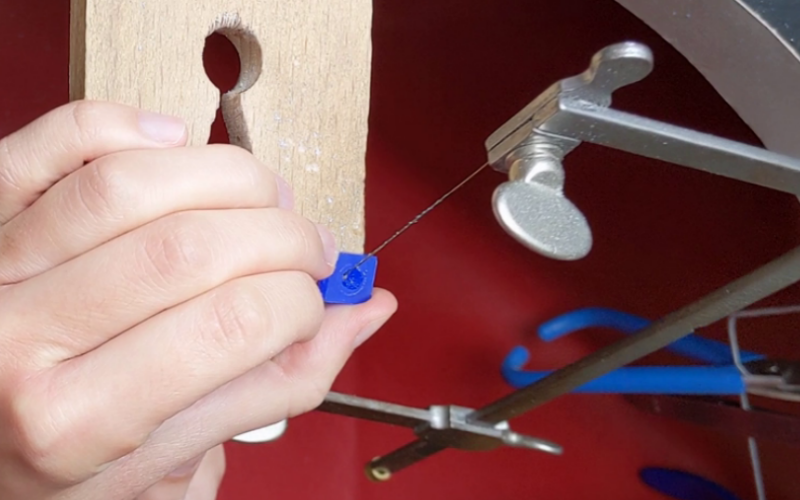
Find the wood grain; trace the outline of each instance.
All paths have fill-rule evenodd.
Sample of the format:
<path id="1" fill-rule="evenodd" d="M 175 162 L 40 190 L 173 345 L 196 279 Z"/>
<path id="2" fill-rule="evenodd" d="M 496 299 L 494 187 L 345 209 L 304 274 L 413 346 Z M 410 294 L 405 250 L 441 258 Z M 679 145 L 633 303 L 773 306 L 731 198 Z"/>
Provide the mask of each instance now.
<path id="1" fill-rule="evenodd" d="M 219 92 L 205 74 L 202 57 L 206 36 L 220 31 L 233 42 L 240 54 L 242 71 L 236 87 L 222 97 L 223 113 L 232 143 L 245 147 L 290 182 L 295 191 L 297 210 L 305 216 L 332 229 L 343 251 L 363 252 L 364 228 L 364 180 L 370 80 L 372 3 L 365 0 L 72 0 L 70 86 L 71 99 L 110 100 L 184 118 L 190 125 L 191 144 L 206 144 L 220 99 Z"/>

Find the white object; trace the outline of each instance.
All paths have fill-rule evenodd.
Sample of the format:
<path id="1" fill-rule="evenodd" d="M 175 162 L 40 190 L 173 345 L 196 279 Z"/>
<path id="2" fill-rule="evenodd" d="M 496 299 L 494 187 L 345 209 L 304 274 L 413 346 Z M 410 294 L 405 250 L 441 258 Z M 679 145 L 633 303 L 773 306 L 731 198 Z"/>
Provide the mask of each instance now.
<path id="1" fill-rule="evenodd" d="M 276 440 L 284 434 L 288 424 L 287 420 L 283 420 L 272 425 L 244 433 L 234 437 L 234 441 L 249 443 L 262 443 Z"/>

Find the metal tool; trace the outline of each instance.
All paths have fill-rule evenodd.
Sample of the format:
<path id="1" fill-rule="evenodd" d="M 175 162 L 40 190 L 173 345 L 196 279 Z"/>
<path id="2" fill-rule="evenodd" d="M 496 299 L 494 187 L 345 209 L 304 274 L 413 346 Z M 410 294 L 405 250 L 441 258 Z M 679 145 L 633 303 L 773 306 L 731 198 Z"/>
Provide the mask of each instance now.
<path id="1" fill-rule="evenodd" d="M 749 411 L 742 411 L 739 403 L 711 396 L 693 396 L 658 394 L 649 395 L 643 394 L 627 394 L 623 398 L 636 408 L 644 412 L 705 427 L 712 431 L 739 437 L 747 437 L 800 447 L 800 417 L 768 410 L 755 406 Z"/>
<path id="2" fill-rule="evenodd" d="M 621 368 L 578 387 L 577 392 L 589 392 L 658 395 L 662 394 L 740 396 L 739 408 L 735 408 L 721 400 L 715 405 L 704 400 L 643 398 L 631 400 L 636 406 L 662 415 L 665 411 L 688 420 L 707 424 L 712 423 L 716 427 L 732 427 L 740 433 L 746 431 L 757 497 L 761 500 L 767 499 L 756 438 L 766 435 L 792 441 L 800 429 L 800 418 L 760 411 L 753 412 L 747 394 L 755 394 L 781 400 L 800 401 L 800 362 L 775 360 L 753 352 L 744 352 L 740 349 L 736 332 L 736 320 L 739 315 L 753 317 L 763 315 L 800 313 L 800 307 L 791 306 L 763 310 L 743 311 L 729 316 L 729 345 L 690 334 L 668 348 L 673 351 L 717 366 L 707 367 L 688 367 L 682 366 Z M 615 310 L 602 308 L 587 308 L 566 313 L 542 324 L 537 332 L 543 340 L 550 341 L 587 328 L 607 327 L 629 334 L 648 326 L 650 322 L 643 318 Z M 528 350 L 518 346 L 506 357 L 501 370 L 506 381 L 514 387 L 525 387 L 549 375 L 548 371 L 523 371 L 522 367 L 528 359 Z"/>
<path id="3" fill-rule="evenodd" d="M 739 408 L 723 407 L 709 408 L 707 403 L 681 400 L 681 415 L 707 420 L 712 413 L 717 425 L 737 424 L 740 432 L 743 424 L 758 425 L 759 434 L 770 432 L 774 435 L 777 430 L 766 425 L 786 424 L 792 437 L 791 430 L 800 427 L 800 418 L 753 411 L 747 395 L 753 394 L 786 401 L 800 401 L 800 362 L 776 360 L 757 353 L 742 351 L 739 346 L 736 324 L 737 318 L 800 313 L 800 306 L 790 306 L 737 312 L 728 317 L 729 345 L 724 343 L 690 334 L 668 348 L 673 351 L 715 365 L 710 367 L 644 367 L 622 368 L 592 381 L 577 389 L 580 392 L 594 392 L 632 394 L 695 394 L 725 396 L 736 395 L 740 397 Z M 550 341 L 586 328 L 608 327 L 630 335 L 650 324 L 647 319 L 610 309 L 598 308 L 586 308 L 564 314 L 541 325 L 538 332 L 541 339 Z M 522 367 L 528 358 L 527 350 L 518 346 L 507 357 L 502 366 L 503 377 L 514 387 L 523 387 L 548 376 L 550 372 L 523 371 Z M 747 439 L 757 498 L 765 500 L 766 495 L 756 435 L 748 432 Z M 661 401 L 651 402 L 651 411 L 661 412 Z M 638 401 L 639 407 L 647 407 L 649 401 Z M 672 411 L 678 402 L 672 401 Z M 786 432 L 777 431 L 785 438 Z"/>
<path id="4" fill-rule="evenodd" d="M 796 194 L 800 192 L 800 161 L 750 146 L 609 109 L 612 90 L 643 78 L 652 68 L 652 54 L 644 45 L 628 42 L 608 47 L 596 54 L 589 69 L 583 74 L 560 81 L 514 117 L 486 141 L 490 163 L 495 169 L 509 172 L 509 182 L 499 187 L 494 196 L 494 211 L 502 226 L 527 247 L 554 258 L 574 259 L 586 254 L 591 248 L 591 234 L 583 216 L 563 195 L 563 156 L 584 140 L 604 145 Z M 636 334 L 621 340 L 467 415 L 466 422 L 496 423 L 509 420 L 673 343 L 696 329 L 720 320 L 800 280 L 800 248 L 797 248 L 689 305 L 664 317 Z M 379 470 L 386 476 L 446 449 L 442 444 L 420 439 L 371 462 L 367 470 Z"/>
<path id="5" fill-rule="evenodd" d="M 795 415 L 785 415 L 753 408 L 747 392 L 743 391 L 740 395 L 739 408 L 735 407 L 727 401 L 710 401 L 694 398 L 684 398 L 657 396 L 655 401 L 653 395 L 646 399 L 641 396 L 628 397 L 630 402 L 641 409 L 702 425 L 710 425 L 717 430 L 747 435 L 747 439 L 756 495 L 759 500 L 766 500 L 766 492 L 757 440 L 766 439 L 780 442 L 784 444 L 800 445 L 800 419 Z M 784 306 L 740 311 L 728 317 L 728 335 L 733 360 L 743 377 L 750 376 L 750 369 L 743 360 L 743 356 L 739 346 L 737 322 L 742 318 L 755 318 L 800 313 L 800 306 Z M 782 372 L 785 384 L 797 384 L 797 376 L 795 371 L 785 366 L 771 366 L 767 364 L 759 369 L 775 374 Z M 768 392 L 765 396 L 774 397 Z"/>
<path id="6" fill-rule="evenodd" d="M 755 488 L 758 500 L 766 500 L 766 490 L 764 481 L 760 455 L 757 440 L 752 436 L 748 436 L 747 440 L 749 453 Z M 749 370 L 742 361 L 737 333 L 735 327 L 730 329 L 731 319 L 736 317 L 733 315 L 728 318 L 729 332 L 729 340 L 733 357 L 734 363 L 742 376 L 746 378 L 749 374 Z M 747 390 L 741 390 L 739 397 L 741 410 L 745 412 L 751 412 L 752 408 Z M 735 318 L 732 323 L 735 325 Z"/>
<path id="7" fill-rule="evenodd" d="M 628 394 L 628 401 L 643 410 L 746 435 L 758 499 L 765 499 L 766 495 L 756 439 L 765 438 L 786 443 L 800 443 L 800 417 L 752 410 L 746 394 L 755 394 L 781 400 L 800 401 L 800 362 L 769 359 L 763 355 L 739 349 L 735 325 L 737 315 L 759 316 L 764 310 L 738 312 L 729 318 L 730 345 L 690 334 L 668 348 L 672 351 L 716 365 L 709 367 L 643 367 L 623 368 L 596 379 L 579 388 L 576 392 L 594 392 Z M 550 341 L 583 329 L 604 327 L 630 334 L 648 326 L 649 320 L 611 309 L 586 308 L 564 314 L 542 324 L 538 332 L 541 339 Z M 506 357 L 501 370 L 506 381 L 514 387 L 524 387 L 548 376 L 549 372 L 522 371 L 522 367 L 528 359 L 528 350 L 518 346 Z M 722 399 L 708 400 L 673 396 L 677 394 L 729 396 L 738 395 L 743 399 L 737 407 Z M 769 313 L 791 314 L 800 312 L 800 307 L 768 308 Z"/>
<path id="8" fill-rule="evenodd" d="M 743 377 L 749 374 L 749 369 L 743 361 L 739 344 L 737 322 L 740 317 L 752 318 L 775 315 L 794 314 L 800 312 L 797 306 L 758 309 L 749 311 L 741 311 L 729 316 L 727 324 L 729 341 L 734 362 Z M 757 439 L 751 435 L 747 439 L 749 453 L 755 488 L 758 500 L 766 500 L 766 491 Z M 743 391 L 739 397 L 741 411 L 748 413 L 753 410 L 747 391 Z M 786 382 L 791 384 L 797 381 L 791 372 L 786 375 Z"/>
<path id="9" fill-rule="evenodd" d="M 577 392 L 593 392 L 637 394 L 626 398 L 633 404 L 643 410 L 747 436 L 757 498 L 764 500 L 766 495 L 757 442 L 760 437 L 785 443 L 800 443 L 800 417 L 752 409 L 747 396 L 754 393 L 771 398 L 792 401 L 800 400 L 800 364 L 795 361 L 774 360 L 760 354 L 740 350 L 735 325 L 738 318 L 800 313 L 800 305 L 740 311 L 728 317 L 729 344 L 690 334 L 668 348 L 673 351 L 716 365 L 708 368 L 675 366 L 622 368 L 579 387 Z M 607 327 L 630 335 L 650 325 L 648 319 L 607 308 L 585 308 L 563 314 L 540 325 L 538 333 L 543 340 L 550 341 L 584 329 Z M 514 387 L 522 387 L 547 376 L 549 372 L 522 371 L 522 367 L 527 360 L 527 349 L 517 347 L 507 357 L 502 366 L 503 377 Z M 669 396 L 665 394 L 697 394 L 722 396 L 739 395 L 741 400 L 737 407 L 722 398 L 704 399 Z M 686 478 L 677 481 L 656 481 L 662 485 L 682 483 Z M 682 490 L 669 488 L 672 493 Z"/>
<path id="10" fill-rule="evenodd" d="M 800 84 L 800 10 L 796 0 L 615 0 L 644 22 L 680 53 L 715 89 L 724 100 L 759 138 L 767 149 L 800 158 L 800 143 L 797 139 L 797 132 L 800 128 L 800 93 L 796 92 Z"/>
<path id="11" fill-rule="evenodd" d="M 740 352 L 745 373 L 741 372 L 728 344 L 690 334 L 667 348 L 672 351 L 711 365 L 707 366 L 651 366 L 622 368 L 593 380 L 578 388 L 575 392 L 635 394 L 710 395 L 739 395 L 743 392 L 789 401 L 800 401 L 800 362 L 770 359 L 763 355 L 752 352 Z M 630 335 L 650 325 L 650 320 L 622 312 L 604 308 L 587 308 L 566 313 L 542 324 L 538 331 L 540 338 L 550 341 L 587 328 L 607 327 Z M 551 374 L 551 371 L 526 371 L 522 368 L 529 358 L 528 350 L 519 345 L 508 354 L 502 365 L 501 371 L 505 380 L 514 388 L 525 387 Z"/>
<path id="12" fill-rule="evenodd" d="M 476 421 L 468 421 L 466 417 L 474 410 L 452 405 L 434 405 L 427 409 L 421 409 L 338 393 L 330 392 L 317 410 L 329 413 L 411 428 L 422 440 L 442 446 L 474 451 L 491 450 L 503 446 L 532 449 L 558 455 L 563 452 L 562 447 L 555 443 L 541 439 L 519 434 L 511 430 L 507 422 L 492 424 Z M 388 480 L 392 472 L 379 468 L 370 468 L 367 473 L 373 480 Z"/>
<path id="13" fill-rule="evenodd" d="M 545 91 L 488 138 L 486 144 L 490 164 L 496 170 L 509 173 L 509 181 L 498 187 L 493 196 L 494 211 L 499 223 L 517 240 L 529 248 L 548 257 L 569 260 L 579 259 L 588 254 L 592 245 L 591 231 L 584 215 L 564 195 L 564 157 L 584 141 L 794 194 L 800 193 L 800 160 L 752 146 L 611 109 L 612 91 L 645 78 L 652 68 L 653 56 L 646 46 L 632 41 L 606 47 L 593 57 L 590 67 L 582 74 L 562 80 Z"/>

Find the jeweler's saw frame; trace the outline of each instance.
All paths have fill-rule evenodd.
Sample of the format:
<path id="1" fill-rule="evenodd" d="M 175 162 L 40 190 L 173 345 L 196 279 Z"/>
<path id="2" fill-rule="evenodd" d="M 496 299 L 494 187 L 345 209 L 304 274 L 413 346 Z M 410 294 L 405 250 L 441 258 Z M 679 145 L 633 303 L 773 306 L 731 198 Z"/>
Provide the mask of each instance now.
<path id="1" fill-rule="evenodd" d="M 552 258 L 572 260 L 585 256 L 591 249 L 591 231 L 586 217 L 564 195 L 565 174 L 563 160 L 584 141 L 794 194 L 800 194 L 800 159 L 616 110 L 610 107 L 613 90 L 635 83 L 649 74 L 654 60 L 649 48 L 637 42 L 625 42 L 606 47 L 594 55 L 587 71 L 554 84 L 490 136 L 485 142 L 490 166 L 509 175 L 509 180 L 498 187 L 493 196 L 494 212 L 500 224 L 515 239 L 532 250 Z M 396 472 L 448 448 L 467 450 L 489 450 L 503 445 L 518 446 L 559 454 L 561 447 L 544 439 L 518 435 L 509 429 L 508 421 L 613 371 L 665 347 L 698 329 L 727 317 L 791 285 L 800 280 L 800 246 L 747 275 L 648 326 L 640 332 L 597 351 L 524 388 L 476 410 L 441 405 L 422 410 L 332 392 L 318 410 L 412 428 L 419 439 L 367 464 L 368 475 L 375 480 L 387 480 Z"/>

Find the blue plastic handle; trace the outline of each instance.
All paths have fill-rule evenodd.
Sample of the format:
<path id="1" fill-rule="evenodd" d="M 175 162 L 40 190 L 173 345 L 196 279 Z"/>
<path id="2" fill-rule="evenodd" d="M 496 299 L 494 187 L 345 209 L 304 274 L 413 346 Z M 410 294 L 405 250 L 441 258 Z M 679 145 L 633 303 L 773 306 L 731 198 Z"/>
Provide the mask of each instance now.
<path id="1" fill-rule="evenodd" d="M 318 282 L 318 287 L 322 295 L 325 304 L 346 304 L 350 305 L 363 303 L 369 300 L 372 296 L 377 269 L 377 257 L 373 256 L 365 260 L 366 255 L 340 252 L 334 271 L 329 277 Z"/>
<path id="2" fill-rule="evenodd" d="M 734 365 L 722 366 L 676 367 L 664 367 L 654 366 L 621 368 L 591 381 L 578 388 L 574 392 L 583 393 L 648 394 L 692 395 L 739 395 L 746 389 L 741 374 Z M 529 358 L 529 352 L 523 347 L 516 347 L 505 359 L 501 369 L 503 377 L 508 384 L 515 388 L 525 387 L 549 375 L 552 371 L 525 371 L 521 369 Z"/>
<path id="3" fill-rule="evenodd" d="M 540 325 L 538 335 L 542 340 L 551 341 L 580 330 L 590 328 L 610 328 L 626 334 L 633 334 L 645 328 L 651 324 L 650 320 L 627 313 L 606 308 L 583 308 L 556 317 Z M 733 363 L 730 347 L 725 343 L 697 336 L 693 333 L 675 342 L 667 348 L 673 352 L 714 365 L 728 365 Z M 766 358 L 763 355 L 747 351 L 741 351 L 743 363 Z"/>
<path id="4" fill-rule="evenodd" d="M 680 470 L 652 467 L 641 469 L 639 475 L 641 480 L 652 489 L 669 497 L 678 500 L 741 500 L 735 494 L 722 486 L 708 479 Z"/>

